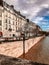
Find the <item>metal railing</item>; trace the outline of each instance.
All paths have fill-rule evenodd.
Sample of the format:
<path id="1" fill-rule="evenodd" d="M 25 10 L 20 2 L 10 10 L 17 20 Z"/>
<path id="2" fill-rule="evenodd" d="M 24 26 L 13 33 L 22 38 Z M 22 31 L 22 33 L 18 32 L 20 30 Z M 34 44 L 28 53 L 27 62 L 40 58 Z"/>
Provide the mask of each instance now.
<path id="1" fill-rule="evenodd" d="M 13 41 L 22 41 L 23 39 L 23 35 L 19 35 L 21 36 L 17 36 L 9 37 L 2 37 L 4 36 L 0 37 L 0 42 L 4 42 Z M 25 40 L 27 40 L 31 38 L 42 36 L 41 34 L 37 34 L 27 33 L 23 33 L 25 36 Z"/>

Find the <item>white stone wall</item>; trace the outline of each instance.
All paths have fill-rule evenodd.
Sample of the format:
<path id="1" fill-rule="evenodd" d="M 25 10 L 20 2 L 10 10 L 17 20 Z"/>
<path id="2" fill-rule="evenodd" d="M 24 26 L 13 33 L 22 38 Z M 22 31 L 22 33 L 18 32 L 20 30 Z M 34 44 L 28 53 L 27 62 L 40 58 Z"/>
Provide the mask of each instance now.
<path id="1" fill-rule="evenodd" d="M 1 17 L 0 19 L 2 19 L 2 26 L 0 29 L 2 28 L 3 36 L 4 37 L 13 37 L 13 34 L 18 35 L 20 34 L 16 31 L 18 30 L 22 27 L 23 27 L 23 26 L 26 22 L 26 20 L 22 17 L 13 11 L 12 9 L 8 8 L 5 6 L 4 7 L 0 7 L 3 8 L 2 13 L 2 18 Z M 9 30 L 9 26 L 11 26 L 12 31 L 9 32 L 8 28 Z M 11 24 L 9 24 L 9 19 L 10 21 Z M 7 24 L 6 23 L 6 18 L 7 20 Z M 7 26 L 7 29 L 4 28 L 6 28 L 6 24 Z M 16 15 L 13 14 L 15 13 Z M 13 24 L 14 21 L 14 26 Z M 16 24 L 17 21 L 17 26 Z M 5 7 L 5 10 L 4 8 Z M 9 13 L 9 11 L 10 11 L 10 12 Z M 24 22 L 24 20 L 25 20 L 25 21 Z M 16 29 L 17 27 L 17 30 Z"/>
<path id="2" fill-rule="evenodd" d="M 16 58 L 22 55 L 23 53 L 23 41 L 17 41 L 15 42 L 9 42 L 0 44 L 0 54 L 2 54 L 8 56 L 16 57 Z M 42 39 L 44 37 L 35 37 L 37 38 L 33 38 L 25 41 L 25 52 L 26 54 L 31 47 L 32 47 Z"/>

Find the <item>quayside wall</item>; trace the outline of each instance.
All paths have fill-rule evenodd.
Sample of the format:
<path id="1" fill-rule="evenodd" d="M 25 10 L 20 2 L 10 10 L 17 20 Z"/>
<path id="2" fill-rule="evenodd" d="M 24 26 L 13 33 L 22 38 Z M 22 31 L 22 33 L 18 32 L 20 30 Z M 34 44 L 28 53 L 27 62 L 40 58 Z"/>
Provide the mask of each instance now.
<path id="1" fill-rule="evenodd" d="M 23 41 L 17 41 L 13 42 L 4 42 L 1 44 L 0 45 L 0 54 L 6 55 L 7 56 L 16 57 L 16 58 L 20 57 L 23 53 L 24 48 L 23 47 Z M 40 36 L 42 37 L 37 37 L 29 39 L 25 41 L 25 53 L 27 53 L 29 49 L 39 42 L 44 36 Z"/>

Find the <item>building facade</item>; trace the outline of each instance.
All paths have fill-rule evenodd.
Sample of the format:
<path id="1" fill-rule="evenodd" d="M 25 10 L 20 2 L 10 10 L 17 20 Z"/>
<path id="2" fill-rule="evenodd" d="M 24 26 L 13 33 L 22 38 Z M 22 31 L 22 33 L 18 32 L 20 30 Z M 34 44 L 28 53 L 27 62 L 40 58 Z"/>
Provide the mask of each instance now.
<path id="1" fill-rule="evenodd" d="M 37 25 L 33 23 L 33 22 L 28 19 L 26 19 L 26 17 L 22 15 L 21 14 L 20 12 L 15 10 L 13 5 L 9 5 L 5 2 L 2 0 L 0 2 L 0 35 L 1 33 L 3 37 L 14 37 L 22 35 L 21 34 L 21 32 L 27 33 L 26 34 L 31 36 L 35 33 L 37 32 L 34 32 L 38 29 L 38 31 L 42 29 L 39 27 L 37 28 Z"/>
<path id="2" fill-rule="evenodd" d="M 11 37 L 20 35 L 21 27 L 24 27 L 22 26 L 26 23 L 26 19 L 25 16 L 21 15 L 20 12 L 18 12 L 15 10 L 13 5 L 8 5 L 6 2 L 2 1 L 2 3 L 0 5 L 0 30 L 3 34 L 4 37 Z"/>

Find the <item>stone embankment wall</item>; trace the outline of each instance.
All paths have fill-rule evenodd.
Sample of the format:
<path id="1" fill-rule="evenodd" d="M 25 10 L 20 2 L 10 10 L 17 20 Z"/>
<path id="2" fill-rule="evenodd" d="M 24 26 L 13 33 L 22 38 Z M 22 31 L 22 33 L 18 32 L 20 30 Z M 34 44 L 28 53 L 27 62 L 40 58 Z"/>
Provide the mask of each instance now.
<path id="1" fill-rule="evenodd" d="M 5 42 L 1 44 L 0 45 L 0 54 L 2 54 L 8 56 L 16 57 L 16 58 L 22 55 L 23 53 L 23 41 L 17 41 L 13 42 L 6 42 L 8 43 Z M 27 53 L 29 49 L 35 45 L 37 43 L 44 37 L 42 36 L 40 37 L 36 37 L 25 41 L 25 53 Z"/>

